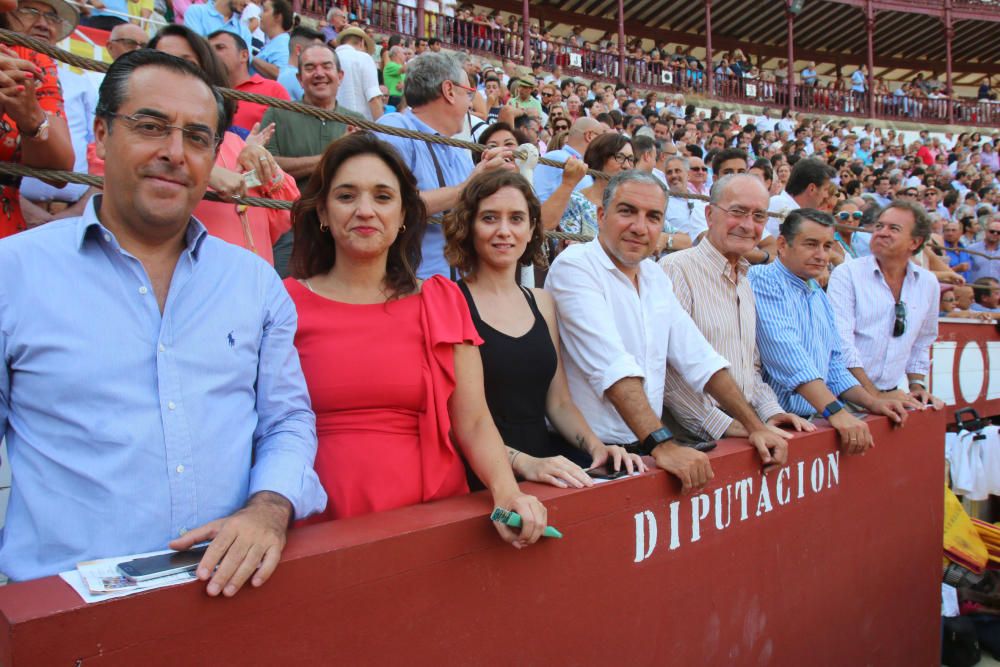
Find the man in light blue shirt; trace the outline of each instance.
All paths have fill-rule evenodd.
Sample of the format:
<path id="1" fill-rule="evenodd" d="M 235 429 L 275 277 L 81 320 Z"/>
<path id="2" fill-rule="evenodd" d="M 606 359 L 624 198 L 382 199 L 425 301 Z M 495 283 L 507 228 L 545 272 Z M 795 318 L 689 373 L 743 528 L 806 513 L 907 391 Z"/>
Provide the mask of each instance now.
<path id="1" fill-rule="evenodd" d="M 0 375 L 0 426 L 7 440 L 13 485 L 0 547 L 0 571 L 19 581 L 70 570 L 80 561 L 167 548 L 184 549 L 203 541 L 213 541 L 196 571 L 210 595 L 234 595 L 247 579 L 261 586 L 277 565 L 290 521 L 323 510 L 327 498 L 313 469 L 316 446 L 315 422 L 293 341 L 297 318 L 289 297 L 271 268 L 251 253 L 207 235 L 204 226 L 190 215 L 206 189 L 223 126 L 222 100 L 199 69 L 157 50 L 140 50 L 117 59 L 102 84 L 94 130 L 97 153 L 106 163 L 104 195 L 93 197 L 83 214 L 0 241 L 0 346 L 4 361 Z"/>
<path id="2" fill-rule="evenodd" d="M 290 36 L 289 31 L 292 27 L 294 14 L 291 5 L 285 0 L 265 0 L 261 20 L 261 28 L 267 36 L 267 42 L 252 61 L 252 67 L 261 75 L 270 79 L 277 79 L 281 68 L 287 65 L 289 57 L 290 43 Z"/>
<path id="3" fill-rule="evenodd" d="M 324 44 L 323 33 L 303 26 L 299 26 L 290 31 L 290 39 L 284 63 L 280 65 L 277 80 L 288 92 L 292 100 L 301 101 L 304 95 L 304 91 L 298 77 L 300 55 L 305 48 L 314 44 Z"/>
<path id="4" fill-rule="evenodd" d="M 607 125 L 584 115 L 576 120 L 571 127 L 563 148 L 545 153 L 542 157 L 564 164 L 571 156 L 582 160 L 587 148 L 592 140 L 603 133 L 611 131 Z M 536 195 L 541 203 L 545 202 L 560 185 L 563 177 L 563 169 L 539 164 L 534 170 L 533 183 Z M 593 184 L 592 176 L 587 175 L 575 186 L 574 190 L 580 190 Z"/>
<path id="5" fill-rule="evenodd" d="M 789 212 L 781 224 L 778 246 L 779 259 L 770 264 L 752 267 L 748 274 L 754 294 L 757 316 L 757 340 L 765 380 L 774 390 L 784 411 L 804 417 L 820 414 L 837 430 L 847 453 L 863 453 L 873 444 L 869 426 L 846 411 L 841 398 L 860 406 L 869 412 L 883 414 L 898 422 L 905 418 L 905 410 L 899 402 L 874 396 L 864 389 L 845 365 L 832 308 L 825 293 L 814 280 L 829 266 L 829 256 L 834 243 L 833 217 L 815 209 L 803 208 Z"/>
<path id="6" fill-rule="evenodd" d="M 467 74 L 458 59 L 446 53 L 427 52 L 408 62 L 406 96 L 409 108 L 404 111 L 385 114 L 377 121 L 383 125 L 414 130 L 434 135 L 453 136 L 462 131 L 465 118 L 472 101 L 472 92 Z M 429 215 L 445 212 L 454 206 L 466 181 L 477 173 L 496 168 L 516 169 L 510 149 L 497 148 L 484 151 L 478 164 L 474 166 L 468 150 L 389 135 L 378 135 L 394 146 L 415 176 Z M 444 235 L 440 224 L 430 224 L 426 232 L 422 246 L 422 262 L 417 273 L 422 280 L 435 275 L 451 276 L 451 270 L 444 256 Z"/>
<path id="7" fill-rule="evenodd" d="M 247 45 L 251 44 L 252 37 L 247 26 L 242 23 L 240 19 L 241 13 L 249 0 L 213 0 L 215 1 L 191 5 L 185 13 L 184 18 L 184 25 L 201 36 L 206 37 L 218 30 L 227 30 L 240 36 Z"/>

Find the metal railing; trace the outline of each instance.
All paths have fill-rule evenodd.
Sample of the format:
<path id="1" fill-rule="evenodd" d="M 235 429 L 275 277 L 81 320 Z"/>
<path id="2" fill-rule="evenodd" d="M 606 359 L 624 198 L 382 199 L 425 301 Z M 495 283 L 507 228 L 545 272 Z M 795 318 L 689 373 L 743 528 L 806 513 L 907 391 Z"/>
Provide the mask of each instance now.
<path id="1" fill-rule="evenodd" d="M 767 72 L 764 79 L 714 72 L 711 91 L 704 62 L 682 54 L 666 60 L 655 59 L 647 55 L 620 58 L 617 49 L 583 48 L 560 38 L 546 39 L 533 33 L 529 38 L 529 62 L 549 72 L 559 68 L 563 74 L 613 82 L 621 81 L 633 87 L 668 93 L 694 93 L 722 101 L 765 106 L 789 106 L 788 89 L 781 72 Z M 341 6 L 361 17 L 378 32 L 408 36 L 436 37 L 449 48 L 496 59 L 509 59 L 524 64 L 524 34 L 480 20 L 468 20 L 431 11 L 423 12 L 423 26 L 418 26 L 418 9 L 390 0 L 303 0 L 302 12 L 322 17 L 331 6 Z M 949 104 L 955 123 L 1000 127 L 1000 103 L 966 98 L 920 97 L 893 93 L 875 95 L 873 118 L 940 124 L 949 122 Z M 813 86 L 796 84 L 792 107 L 804 112 L 872 118 L 869 94 L 837 89 L 823 83 Z M 977 2 L 1000 8 L 1000 0 L 961 0 L 971 4 Z"/>

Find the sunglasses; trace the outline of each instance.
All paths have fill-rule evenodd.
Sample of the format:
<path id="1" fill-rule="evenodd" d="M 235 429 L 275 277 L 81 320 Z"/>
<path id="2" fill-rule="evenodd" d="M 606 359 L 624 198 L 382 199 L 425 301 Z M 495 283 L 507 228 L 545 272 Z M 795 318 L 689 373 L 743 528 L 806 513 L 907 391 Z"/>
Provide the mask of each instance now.
<path id="1" fill-rule="evenodd" d="M 853 218 L 855 220 L 859 220 L 863 217 L 863 213 L 859 211 L 852 212 L 842 211 L 836 214 L 838 218 L 843 221 L 847 221 Z"/>
<path id="2" fill-rule="evenodd" d="M 691 166 L 690 168 L 689 166 L 689 171 L 702 172 L 707 172 L 707 167 Z"/>
<path id="3" fill-rule="evenodd" d="M 900 301 L 895 303 L 895 318 L 892 337 L 897 338 L 903 335 L 906 329 L 906 306 L 904 302 Z"/>

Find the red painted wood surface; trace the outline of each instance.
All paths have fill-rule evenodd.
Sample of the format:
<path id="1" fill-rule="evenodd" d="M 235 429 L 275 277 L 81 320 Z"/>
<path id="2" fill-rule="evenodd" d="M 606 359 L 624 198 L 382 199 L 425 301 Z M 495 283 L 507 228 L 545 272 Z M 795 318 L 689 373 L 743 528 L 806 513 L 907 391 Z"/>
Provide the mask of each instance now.
<path id="1" fill-rule="evenodd" d="M 877 447 L 863 457 L 840 457 L 835 477 L 830 462 L 838 459 L 833 431 L 794 438 L 788 468 L 767 475 L 769 506 L 761 500 L 762 479 L 756 457 L 744 440 L 726 440 L 711 454 L 716 477 L 702 495 L 681 495 L 678 484 L 660 471 L 578 492 L 527 485 L 547 503 L 551 522 L 566 535 L 520 552 L 500 542 L 486 517 L 491 507 L 482 494 L 292 531 L 282 565 L 263 589 L 242 591 L 235 599 L 210 599 L 196 583 L 87 606 L 57 577 L 15 584 L 0 588 L 0 663 L 8 667 L 56 665 L 614 665 L 938 665 L 944 413 L 915 413 L 906 428 L 892 431 L 884 418 L 870 419 Z M 656 519 L 658 538 L 648 557 L 649 515 Z M 677 546 L 672 550 L 671 507 L 676 507 Z M 695 532 L 691 515 L 709 512 Z M 721 531 L 716 525 L 716 494 L 720 500 Z M 637 550 L 638 520 L 646 537 Z M 745 519 L 740 498 L 748 499 Z"/>
<path id="2" fill-rule="evenodd" d="M 1000 416 L 1000 332 L 995 324 L 942 319 L 939 325 L 939 337 L 932 349 L 932 367 L 930 375 L 930 391 L 948 404 L 949 420 L 953 421 L 954 411 L 964 407 L 974 407 L 981 416 Z"/>

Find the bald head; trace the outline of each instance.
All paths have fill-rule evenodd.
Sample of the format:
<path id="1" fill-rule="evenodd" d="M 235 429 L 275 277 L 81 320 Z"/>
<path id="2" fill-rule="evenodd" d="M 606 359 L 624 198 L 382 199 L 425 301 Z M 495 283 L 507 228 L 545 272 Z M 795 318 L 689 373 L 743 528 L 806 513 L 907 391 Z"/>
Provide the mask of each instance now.
<path id="1" fill-rule="evenodd" d="M 123 23 L 115 26 L 110 33 L 107 44 L 107 50 L 112 59 L 116 60 L 126 53 L 145 47 L 148 41 L 148 36 L 144 30 L 137 25 L 130 23 Z"/>
<path id="2" fill-rule="evenodd" d="M 606 132 L 609 128 L 604 124 L 591 117 L 583 116 L 574 121 L 569 131 L 566 143 L 582 154 L 586 149 L 594 138 Z"/>
<path id="3" fill-rule="evenodd" d="M 716 180 L 710 192 L 710 203 L 726 206 L 724 202 L 732 199 L 735 193 L 743 194 L 754 197 L 768 199 L 769 195 L 766 187 L 758 176 L 748 174 L 732 174 Z M 767 201 L 764 206 L 766 211 Z"/>

